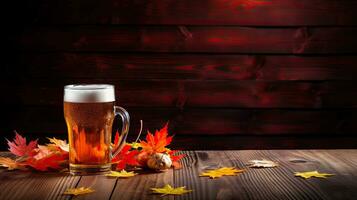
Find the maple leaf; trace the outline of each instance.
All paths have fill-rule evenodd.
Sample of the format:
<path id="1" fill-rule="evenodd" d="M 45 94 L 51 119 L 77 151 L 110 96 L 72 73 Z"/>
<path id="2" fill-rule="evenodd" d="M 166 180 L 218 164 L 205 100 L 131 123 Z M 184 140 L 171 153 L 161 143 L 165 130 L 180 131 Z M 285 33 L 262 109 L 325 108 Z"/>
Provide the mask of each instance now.
<path id="1" fill-rule="evenodd" d="M 35 157 L 31 157 L 25 161 L 25 164 L 30 166 L 35 169 L 41 171 L 46 171 L 50 169 L 59 169 L 64 168 L 60 165 L 68 161 L 68 154 L 64 154 L 53 152 L 46 155 L 37 157 L 38 158 L 37 160 L 35 155 Z"/>
<path id="2" fill-rule="evenodd" d="M 116 168 L 117 170 L 121 170 L 125 168 L 126 166 L 127 165 L 136 166 L 140 165 L 139 164 L 136 158 L 139 153 L 140 152 L 136 150 L 128 151 L 132 148 L 131 147 L 130 145 L 125 145 L 118 155 L 113 158 L 112 161 L 113 163 L 117 163 L 117 167 Z"/>
<path id="3" fill-rule="evenodd" d="M 131 146 L 132 149 L 137 149 L 142 147 L 140 143 L 136 142 L 131 142 L 133 143 L 126 143 Z"/>
<path id="4" fill-rule="evenodd" d="M 186 190 L 185 187 L 186 186 L 175 188 L 168 184 L 167 184 L 162 188 L 151 188 L 152 192 L 158 194 L 162 194 L 162 196 L 168 195 L 172 194 L 170 195 L 180 195 L 190 192 L 192 192 L 192 190 Z"/>
<path id="5" fill-rule="evenodd" d="M 150 154 L 157 153 L 162 153 L 167 151 L 166 146 L 170 144 L 172 140 L 172 136 L 169 136 L 168 138 L 168 123 L 166 123 L 164 127 L 161 129 L 156 131 L 154 135 L 148 131 L 148 133 L 146 137 L 146 141 L 140 141 L 140 144 L 143 149 L 143 151 L 145 151 Z"/>
<path id="6" fill-rule="evenodd" d="M 66 190 L 63 194 L 70 195 L 76 195 L 74 196 L 86 194 L 94 192 L 94 190 L 88 187 L 89 188 L 83 187 L 79 187 L 81 188 L 70 188 Z"/>
<path id="7" fill-rule="evenodd" d="M 250 166 L 248 167 L 255 168 L 270 168 L 278 166 L 278 164 L 272 161 L 263 159 L 264 160 L 250 160 L 249 162 Z"/>
<path id="8" fill-rule="evenodd" d="M 319 171 L 308 171 L 306 172 L 294 172 L 296 173 L 293 175 L 298 176 L 305 178 L 306 179 L 313 177 L 320 178 L 327 178 L 328 176 L 332 176 L 335 174 L 321 173 L 317 172 Z"/>
<path id="9" fill-rule="evenodd" d="M 104 175 L 110 177 L 125 178 L 132 177 L 138 174 L 133 172 L 134 171 L 128 172 L 127 171 L 123 169 L 124 170 L 119 171 L 121 172 L 115 171 L 111 171 L 111 173 L 109 174 Z"/>
<path id="10" fill-rule="evenodd" d="M 201 176 L 207 176 L 214 179 L 214 178 L 218 178 L 224 176 L 236 176 L 238 172 L 239 173 L 242 173 L 244 170 L 235 169 L 234 167 L 224 167 L 213 170 L 209 170 L 205 172 L 201 173 L 200 177 Z"/>
<path id="11" fill-rule="evenodd" d="M 26 138 L 21 136 L 21 135 L 16 132 L 15 132 L 16 134 L 13 142 L 10 142 L 8 139 L 7 141 L 9 148 L 8 150 L 12 153 L 17 156 L 31 156 L 34 149 L 36 148 L 37 144 L 37 140 L 32 141 L 31 140 L 27 146 Z"/>
<path id="12" fill-rule="evenodd" d="M 185 156 L 185 154 L 181 154 L 175 155 L 175 154 L 180 151 L 167 149 L 170 151 L 168 153 L 172 161 L 172 165 L 174 169 L 178 169 L 182 168 L 182 167 L 179 161 L 181 159 Z"/>
<path id="13" fill-rule="evenodd" d="M 54 137 L 52 138 L 47 138 L 50 142 L 51 143 L 46 146 L 48 146 L 57 147 L 66 152 L 69 152 L 69 147 L 68 143 L 64 140 L 57 139 Z"/>
<path id="14" fill-rule="evenodd" d="M 0 157 L 0 165 L 1 167 L 5 167 L 9 170 L 20 169 L 25 169 L 25 167 L 18 162 L 10 158 L 2 157 Z"/>

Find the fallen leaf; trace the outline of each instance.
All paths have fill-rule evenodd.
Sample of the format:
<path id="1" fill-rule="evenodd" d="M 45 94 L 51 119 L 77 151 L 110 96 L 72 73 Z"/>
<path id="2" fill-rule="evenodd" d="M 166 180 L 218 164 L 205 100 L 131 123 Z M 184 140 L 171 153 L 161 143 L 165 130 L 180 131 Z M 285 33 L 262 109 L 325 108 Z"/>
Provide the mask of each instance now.
<path id="1" fill-rule="evenodd" d="M 11 143 L 8 139 L 7 141 L 9 148 L 8 150 L 12 153 L 17 156 L 30 156 L 37 145 L 37 140 L 32 141 L 31 140 L 27 146 L 26 138 L 21 136 L 21 135 L 16 132 L 15 132 L 16 134 L 14 139 Z"/>
<path id="2" fill-rule="evenodd" d="M 1 167 L 5 167 L 9 170 L 20 169 L 24 169 L 25 167 L 16 161 L 11 159 L 11 158 L 4 157 L 0 157 L 0 165 Z"/>
<path id="3" fill-rule="evenodd" d="M 132 148 L 131 147 L 130 145 L 125 145 L 118 155 L 117 155 L 112 159 L 112 163 L 117 163 L 116 169 L 119 170 L 120 170 L 124 169 L 127 165 L 134 166 L 138 166 L 139 164 L 136 158 L 139 153 L 140 152 L 136 150 L 128 151 Z"/>
<path id="4" fill-rule="evenodd" d="M 251 160 L 247 162 L 251 165 L 248 167 L 255 168 L 270 168 L 278 166 L 278 164 L 272 161 L 263 159 L 264 160 Z"/>
<path id="5" fill-rule="evenodd" d="M 332 176 L 335 174 L 321 173 L 317 172 L 319 171 L 308 171 L 306 172 L 294 172 L 296 173 L 293 175 L 298 176 L 305 178 L 306 179 L 313 177 L 320 178 L 327 178 L 328 176 Z"/>
<path id="6" fill-rule="evenodd" d="M 33 158 L 35 157 L 31 157 L 24 163 L 26 164 L 37 170 L 42 171 L 46 171 L 50 169 L 48 168 L 55 169 L 61 169 L 63 168 L 62 164 L 68 161 L 68 154 L 54 153 L 52 153 L 47 156 L 43 157 L 39 159 Z"/>
<path id="7" fill-rule="evenodd" d="M 192 192 L 192 190 L 186 190 L 185 187 L 186 186 L 175 188 L 168 184 L 167 184 L 162 188 L 151 188 L 152 192 L 158 194 L 162 194 L 162 196 L 168 195 L 172 194 L 170 195 L 180 195 L 190 192 Z"/>
<path id="8" fill-rule="evenodd" d="M 48 146 L 53 146 L 58 147 L 62 150 L 68 152 L 69 152 L 69 144 L 64 140 L 57 139 L 54 137 L 52 138 L 48 138 L 48 140 L 49 140 L 51 144 L 48 144 Z"/>
<path id="9" fill-rule="evenodd" d="M 110 174 L 106 174 L 105 176 L 112 177 L 125 178 L 132 177 L 138 174 L 133 172 L 134 171 L 128 172 L 127 171 L 123 169 L 124 170 L 119 171 L 121 172 L 115 171 L 111 171 L 111 173 Z"/>
<path id="10" fill-rule="evenodd" d="M 95 191 L 90 188 L 82 187 L 78 188 L 70 188 L 66 190 L 63 194 L 70 195 L 75 195 L 75 196 L 79 195 L 86 194 L 94 192 Z"/>
<path id="11" fill-rule="evenodd" d="M 130 143 L 126 143 L 131 146 L 132 149 L 136 149 L 141 148 L 141 144 L 137 142 L 134 142 Z"/>
<path id="12" fill-rule="evenodd" d="M 209 170 L 205 172 L 201 173 L 200 177 L 201 176 L 207 176 L 211 178 L 218 178 L 224 176 L 234 176 L 239 175 L 236 173 L 241 173 L 245 170 L 240 170 L 233 167 L 224 167 L 217 169 L 213 170 Z"/>

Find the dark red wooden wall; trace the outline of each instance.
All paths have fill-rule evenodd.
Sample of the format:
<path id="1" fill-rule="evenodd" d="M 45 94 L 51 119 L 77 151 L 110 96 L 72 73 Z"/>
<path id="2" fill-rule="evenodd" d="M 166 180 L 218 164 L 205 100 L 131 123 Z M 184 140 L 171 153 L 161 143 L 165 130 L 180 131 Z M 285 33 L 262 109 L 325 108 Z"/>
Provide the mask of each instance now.
<path id="1" fill-rule="evenodd" d="M 139 119 L 144 120 L 144 129 L 155 129 L 170 121 L 170 131 L 177 136 L 173 145 L 182 148 L 223 148 L 346 148 L 357 147 L 357 1 L 349 0 L 117 0 L 97 1 L 93 0 L 35 0 L 9 3 L 5 10 L 5 40 L 6 50 L 2 64 L 1 104 L 4 118 L 0 127 L 2 136 L 12 137 L 14 129 L 33 138 L 49 136 L 66 138 L 66 130 L 62 110 L 63 85 L 73 83 L 109 83 L 116 85 L 118 104 L 127 108 L 132 117 L 131 135 L 138 131 Z"/>

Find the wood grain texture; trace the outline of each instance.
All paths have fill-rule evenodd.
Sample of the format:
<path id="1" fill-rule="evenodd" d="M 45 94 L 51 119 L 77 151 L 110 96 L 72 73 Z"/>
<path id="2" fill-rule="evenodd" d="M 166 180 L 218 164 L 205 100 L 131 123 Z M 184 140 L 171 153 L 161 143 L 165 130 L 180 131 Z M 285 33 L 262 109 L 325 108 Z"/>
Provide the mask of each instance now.
<path id="1" fill-rule="evenodd" d="M 196 80 L 268 80 L 272 81 L 283 80 L 305 80 L 309 81 L 322 80 L 353 80 L 357 79 L 357 58 L 354 56 L 285 56 L 255 55 L 249 56 L 228 54 L 224 55 L 178 54 L 146 54 L 100 53 L 51 53 L 35 54 L 32 53 L 28 54 L 17 54 L 17 59 L 10 59 L 8 70 L 8 74 L 3 74 L 5 78 L 13 77 L 38 79 L 42 78 L 73 79 L 97 78 L 135 80 L 139 78 L 147 80 L 153 79 Z M 21 75 L 17 72 L 21 70 Z"/>
<path id="2" fill-rule="evenodd" d="M 318 150 L 308 150 L 288 151 L 284 150 L 264 151 L 246 150 L 248 151 L 206 151 L 186 152 L 190 155 L 183 159 L 183 170 L 174 171 L 175 183 L 179 183 L 179 185 L 186 185 L 190 188 L 196 191 L 205 191 L 203 192 L 197 192 L 178 197 L 178 199 L 337 199 L 354 199 L 356 184 L 355 169 L 356 171 L 356 150 L 343 150 L 339 151 L 335 150 L 324 151 Z M 223 166 L 233 166 L 241 169 L 245 169 L 245 172 L 237 177 L 225 177 L 214 180 L 210 180 L 205 177 L 198 177 L 198 174 L 207 169 L 221 167 Z M 309 171 L 312 170 L 318 170 L 322 172 L 328 172 L 336 175 L 326 180 L 317 179 L 305 180 L 294 176 L 293 173 L 297 171 Z M 248 169 L 245 164 L 251 159 L 267 159 L 275 161 L 279 163 L 279 167 L 275 168 L 259 169 Z M 293 163 L 289 161 L 294 159 L 306 160 L 306 163 Z M 342 181 L 346 178 L 346 182 Z M 349 162 L 344 161 L 349 159 Z"/>
<path id="3" fill-rule="evenodd" d="M 140 200 L 153 199 L 160 200 L 158 199 L 173 200 L 175 197 L 168 195 L 170 196 L 153 195 L 150 188 L 158 188 L 163 187 L 167 184 L 171 184 L 170 185 L 175 187 L 173 175 L 173 170 L 169 170 L 163 173 L 147 172 L 138 175 L 132 178 L 126 179 L 117 179 L 116 186 L 112 194 L 111 199 L 118 200 L 129 200 L 136 199 Z"/>
<path id="4" fill-rule="evenodd" d="M 187 155 L 182 159 L 183 168 L 179 170 L 171 170 L 161 173 L 146 172 L 128 179 L 112 179 L 102 176 L 94 176 L 82 177 L 78 185 L 85 186 L 91 186 L 96 192 L 77 197 L 75 199 L 128 199 L 132 200 L 151 199 L 195 199 L 199 200 L 220 199 L 224 200 L 229 199 L 335 199 L 355 199 L 355 192 L 357 188 L 357 179 L 356 175 L 357 163 L 357 149 L 345 149 L 343 150 L 258 150 L 212 151 L 183 151 Z M 9 172 L 2 170 L 0 174 L 0 191 L 9 191 L 0 193 L 2 199 L 25 199 L 31 197 L 31 199 L 70 199 L 62 194 L 64 188 L 76 186 L 73 180 L 79 180 L 79 177 L 69 177 L 65 175 L 57 174 L 55 178 L 46 173 L 23 172 L 17 171 Z M 206 170 L 220 167 L 235 167 L 245 171 L 237 176 L 227 176 L 216 179 L 210 179 L 206 177 L 199 177 L 199 174 Z M 162 196 L 150 194 L 150 187 L 161 187 L 165 184 L 170 184 L 176 187 L 185 186 L 193 192 L 178 196 Z M 306 180 L 294 176 L 294 172 L 312 171 L 317 170 L 321 172 L 331 173 L 335 175 L 326 179 L 318 179 L 314 178 Z M 246 164 L 252 159 L 268 159 L 279 163 L 279 167 L 260 169 L 248 168 Z M 297 159 L 301 162 L 291 162 Z"/>
<path id="5" fill-rule="evenodd" d="M 321 110 L 257 109 L 186 109 L 182 110 L 178 109 L 162 108 L 131 108 L 126 108 L 131 115 L 131 122 L 133 134 L 137 133 L 139 129 L 139 120 L 144 120 L 144 129 L 154 130 L 160 128 L 169 120 L 170 124 L 171 134 L 184 135 L 199 135 L 203 136 L 212 135 L 258 135 L 262 136 L 281 135 L 322 135 L 326 136 L 334 135 L 338 136 L 347 135 L 354 135 L 357 115 L 355 109 Z M 66 135 L 66 126 L 63 117 L 63 107 L 27 107 L 16 112 L 3 110 L 4 114 L 12 113 L 11 117 L 4 121 L 8 128 L 1 127 L 3 134 L 12 135 L 14 130 L 25 133 L 34 133 L 38 135 L 45 134 L 61 134 Z"/>
<path id="6" fill-rule="evenodd" d="M 18 17 L 19 23 L 38 24 L 160 24 L 173 25 L 180 24 L 203 25 L 228 25 L 281 26 L 312 25 L 356 25 L 357 14 L 354 12 L 357 8 L 356 2 L 347 0 L 301 0 L 297 2 L 292 0 L 197 0 L 193 1 L 189 0 L 183 0 L 179 1 L 171 0 L 136 1 L 128 0 L 111 0 L 103 1 L 85 0 L 73 2 L 68 0 L 55 0 L 51 1 L 39 0 L 35 0 L 22 6 L 23 10 L 22 17 Z M 12 5 L 15 9 L 16 4 Z"/>
<path id="7" fill-rule="evenodd" d="M 357 105 L 357 85 L 352 81 L 311 82 L 273 81 L 255 81 L 251 80 L 243 81 L 234 81 L 212 80 L 208 81 L 194 80 L 121 80 L 99 79 L 81 79 L 81 83 L 106 83 L 115 85 L 118 103 L 127 107 L 169 107 L 182 109 L 195 107 L 232 108 L 324 108 L 355 108 Z M 45 79 L 36 81 L 19 83 L 15 86 L 1 85 L 0 89 L 13 97 L 23 105 L 30 106 L 47 106 L 54 105 L 58 106 L 63 104 L 63 87 L 67 84 L 73 84 L 75 80 L 71 79 L 63 80 L 51 80 Z M 14 100 L 5 98 L 0 101 L 5 103 L 12 104 Z"/>
<path id="8" fill-rule="evenodd" d="M 67 27 L 35 27 L 27 28 L 22 32 L 13 35 L 14 51 L 37 52 L 69 51 L 84 52 L 175 52 L 218 53 L 249 53 L 302 54 L 330 54 L 357 53 L 357 40 L 354 38 L 357 33 L 357 28 L 351 27 L 317 27 L 311 28 L 307 27 L 299 28 L 261 28 L 226 26 L 116 26 L 112 27 L 104 26 L 71 26 Z"/>

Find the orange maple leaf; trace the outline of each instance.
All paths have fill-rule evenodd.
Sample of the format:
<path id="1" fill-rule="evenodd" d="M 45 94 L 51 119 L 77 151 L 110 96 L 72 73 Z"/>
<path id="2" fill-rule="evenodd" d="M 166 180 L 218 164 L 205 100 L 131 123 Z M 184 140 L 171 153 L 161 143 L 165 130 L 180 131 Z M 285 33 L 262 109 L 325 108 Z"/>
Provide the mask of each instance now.
<path id="1" fill-rule="evenodd" d="M 155 134 L 153 135 L 149 130 L 146 137 L 146 141 L 140 141 L 140 144 L 144 151 L 150 154 L 155 153 L 160 153 L 165 152 L 167 151 L 166 146 L 170 144 L 172 140 L 172 136 L 169 136 L 168 138 L 168 123 L 166 123 L 164 127 L 160 130 L 156 130 Z"/>

